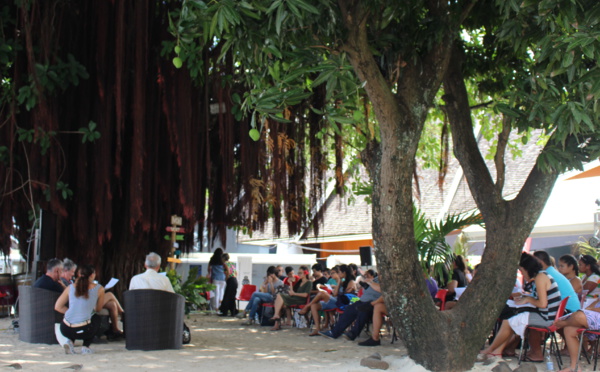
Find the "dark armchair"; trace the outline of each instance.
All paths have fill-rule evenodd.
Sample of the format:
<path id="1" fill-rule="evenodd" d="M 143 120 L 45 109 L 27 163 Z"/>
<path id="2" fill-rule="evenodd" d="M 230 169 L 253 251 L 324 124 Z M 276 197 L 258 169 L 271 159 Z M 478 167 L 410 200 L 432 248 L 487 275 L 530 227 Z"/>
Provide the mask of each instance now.
<path id="1" fill-rule="evenodd" d="M 18 286 L 19 300 L 18 299 L 19 312 L 19 340 L 26 342 L 33 343 L 58 344 L 55 334 L 55 323 L 58 318 L 54 308 L 60 293 L 29 286 Z"/>
<path id="2" fill-rule="evenodd" d="M 125 314 L 124 328 L 126 339 L 126 349 L 131 350 L 147 350 L 178 349 L 182 348 L 183 332 L 183 323 L 185 299 L 181 295 L 159 290 L 140 289 L 127 291 L 123 293 Z"/>

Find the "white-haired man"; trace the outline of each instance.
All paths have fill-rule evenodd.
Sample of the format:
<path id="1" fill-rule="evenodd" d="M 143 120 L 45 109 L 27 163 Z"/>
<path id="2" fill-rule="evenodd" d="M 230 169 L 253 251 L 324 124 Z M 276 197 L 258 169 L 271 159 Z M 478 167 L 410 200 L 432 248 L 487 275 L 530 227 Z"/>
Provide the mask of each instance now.
<path id="1" fill-rule="evenodd" d="M 146 256 L 145 265 L 146 271 L 133 277 L 131 280 L 129 290 L 142 289 L 151 289 L 168 291 L 173 293 L 174 291 L 170 281 L 166 276 L 158 273 L 161 263 L 161 257 L 157 254 L 152 252 Z"/>

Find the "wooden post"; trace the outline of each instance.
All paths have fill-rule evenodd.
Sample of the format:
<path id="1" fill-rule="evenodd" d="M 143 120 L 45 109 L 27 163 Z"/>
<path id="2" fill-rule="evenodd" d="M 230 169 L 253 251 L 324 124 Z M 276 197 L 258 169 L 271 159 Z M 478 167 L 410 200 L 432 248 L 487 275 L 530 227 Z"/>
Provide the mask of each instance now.
<path id="1" fill-rule="evenodd" d="M 175 247 L 176 240 L 177 236 L 176 236 L 178 231 L 177 227 L 182 225 L 182 217 L 176 215 L 172 215 L 171 218 L 172 231 L 171 232 L 171 251 L 169 257 L 174 259 Z M 170 269 L 173 270 L 175 269 L 175 261 L 173 260 L 169 260 L 170 262 Z"/>

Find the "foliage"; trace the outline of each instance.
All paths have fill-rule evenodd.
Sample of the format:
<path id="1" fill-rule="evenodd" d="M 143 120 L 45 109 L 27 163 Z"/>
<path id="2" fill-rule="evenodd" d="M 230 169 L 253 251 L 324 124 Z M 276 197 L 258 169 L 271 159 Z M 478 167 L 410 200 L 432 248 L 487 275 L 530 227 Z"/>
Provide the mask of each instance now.
<path id="1" fill-rule="evenodd" d="M 574 245 L 573 250 L 574 248 L 574 254 L 589 255 L 593 257 L 597 260 L 600 260 L 600 248 L 594 247 L 590 244 L 590 240 L 583 237 L 580 237 L 578 241 Z"/>
<path id="2" fill-rule="evenodd" d="M 452 250 L 455 255 L 460 255 L 466 258 L 469 256 L 472 246 L 472 245 L 469 241 L 469 237 L 466 233 L 462 232 L 458 235 L 458 236 L 453 246 L 452 245 Z"/>
<path id="3" fill-rule="evenodd" d="M 176 270 L 168 270 L 167 275 L 172 285 L 175 292 L 183 296 L 186 300 L 185 309 L 185 313 L 188 314 L 193 310 L 205 308 L 207 303 L 206 298 L 201 295 L 217 288 L 212 284 L 208 283 L 208 278 L 203 276 L 198 276 L 198 267 L 190 268 L 187 279 L 183 282 L 181 275 L 178 274 Z"/>
<path id="4" fill-rule="evenodd" d="M 452 247 L 446 242 L 446 236 L 456 230 L 461 229 L 474 224 L 483 225 L 483 220 L 481 216 L 477 214 L 459 215 L 453 215 L 447 216 L 443 221 L 435 222 L 427 219 L 423 213 L 414 207 L 414 224 L 415 238 L 419 260 L 424 271 L 427 272 L 432 268 L 434 276 L 442 278 L 443 268 L 448 266 L 451 262 L 453 254 L 461 254 L 453 251 Z"/>
<path id="5" fill-rule="evenodd" d="M 53 94 L 56 90 L 64 91 L 70 86 L 75 86 L 79 85 L 80 80 L 90 78 L 84 66 L 79 63 L 72 54 L 68 54 L 66 62 L 57 57 L 57 63 L 52 65 L 37 63 L 35 65 L 35 75 L 28 76 L 28 84 L 19 88 L 17 98 L 18 105 L 24 105 L 27 111 L 32 110 L 40 99 L 40 92 L 38 87 L 42 87 L 49 94 Z"/>
<path id="6" fill-rule="evenodd" d="M 94 142 L 99 139 L 101 135 L 99 131 L 96 130 L 97 126 L 97 125 L 94 121 L 90 121 L 88 125 L 88 127 L 81 127 L 79 130 L 83 135 L 82 139 L 82 143 L 89 142 L 93 143 Z"/>

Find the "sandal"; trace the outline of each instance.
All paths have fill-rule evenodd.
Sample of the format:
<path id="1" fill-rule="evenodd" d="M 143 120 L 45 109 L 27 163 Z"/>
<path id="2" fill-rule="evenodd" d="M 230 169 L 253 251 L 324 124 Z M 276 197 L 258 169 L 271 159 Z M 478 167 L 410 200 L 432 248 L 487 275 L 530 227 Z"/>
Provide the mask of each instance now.
<path id="1" fill-rule="evenodd" d="M 520 360 L 523 362 L 537 363 L 541 363 L 545 361 L 543 360 L 534 360 L 529 357 L 530 356 L 525 356 Z"/>
<path id="2" fill-rule="evenodd" d="M 278 322 L 276 322 L 274 326 L 269 330 L 272 331 L 278 331 L 282 329 L 280 323 Z"/>
<path id="3" fill-rule="evenodd" d="M 477 354 L 476 363 L 480 363 L 488 361 L 490 359 L 497 357 L 502 358 L 502 355 L 500 354 L 496 354 L 488 353 L 490 354 L 482 353 Z"/>
<path id="4" fill-rule="evenodd" d="M 318 336 L 320 335 L 319 331 L 314 331 L 308 335 L 311 337 L 316 336 Z"/>

